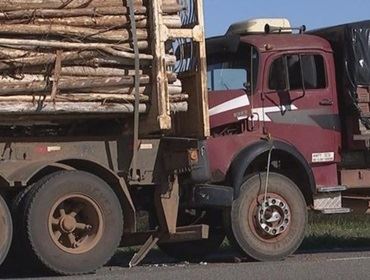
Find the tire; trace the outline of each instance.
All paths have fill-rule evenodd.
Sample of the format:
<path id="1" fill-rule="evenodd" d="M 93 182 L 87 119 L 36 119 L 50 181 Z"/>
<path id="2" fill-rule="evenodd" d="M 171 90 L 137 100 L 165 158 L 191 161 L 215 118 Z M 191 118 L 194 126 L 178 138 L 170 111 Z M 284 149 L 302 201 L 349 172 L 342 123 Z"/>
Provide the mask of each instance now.
<path id="1" fill-rule="evenodd" d="M 233 241 L 235 242 L 241 251 L 257 261 L 272 261 L 281 260 L 294 253 L 298 248 L 303 240 L 307 223 L 307 211 L 305 199 L 297 186 L 288 178 L 276 173 L 270 173 L 269 180 L 267 197 L 266 202 L 264 193 L 266 178 L 266 173 L 260 173 L 252 176 L 243 183 L 239 197 L 234 202 L 229 216 Z M 267 203 L 263 209 L 262 205 L 264 201 Z"/>
<path id="2" fill-rule="evenodd" d="M 123 217 L 120 202 L 110 186 L 99 178 L 86 172 L 74 171 L 56 173 L 41 180 L 27 193 L 23 203 L 22 228 L 25 251 L 32 256 L 32 260 L 52 271 L 62 275 L 74 275 L 90 273 L 107 263 L 115 252 L 119 245 L 123 230 Z"/>
<path id="3" fill-rule="evenodd" d="M 199 217 L 184 213 L 180 213 L 178 222 L 179 226 L 183 226 L 190 225 L 194 220 L 197 220 L 197 224 L 205 224 L 209 225 L 209 238 L 204 240 L 193 241 L 174 243 L 161 243 L 157 245 L 163 252 L 169 256 L 178 260 L 197 261 L 203 259 L 219 249 L 225 238 L 225 232 L 222 225 L 222 211 L 209 210 L 203 213 L 205 215 L 199 219 Z"/>
<path id="4" fill-rule="evenodd" d="M 8 207 L 5 201 L 1 195 L 0 196 L 0 265 L 3 263 L 8 254 L 12 241 L 13 228 L 11 215 Z"/>
<path id="5" fill-rule="evenodd" d="M 22 273 L 34 272 L 35 268 L 32 261 L 32 257 L 27 252 L 24 245 L 25 243 L 24 239 L 25 237 L 23 229 L 23 219 L 24 205 L 26 198 L 27 194 L 35 188 L 35 185 L 31 185 L 26 188 L 19 191 L 17 195 L 12 199 L 10 206 L 10 212 L 12 217 L 13 225 L 13 238 L 8 255 L 1 268 L 2 268 L 0 273 L 4 273 L 9 274 L 19 273 L 18 264 L 20 261 L 22 264 Z"/>

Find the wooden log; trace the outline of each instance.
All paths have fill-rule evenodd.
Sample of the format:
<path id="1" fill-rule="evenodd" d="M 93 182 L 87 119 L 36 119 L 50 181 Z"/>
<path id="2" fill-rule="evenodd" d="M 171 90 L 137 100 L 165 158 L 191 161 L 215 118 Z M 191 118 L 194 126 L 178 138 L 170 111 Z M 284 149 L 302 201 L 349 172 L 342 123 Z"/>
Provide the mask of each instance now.
<path id="1" fill-rule="evenodd" d="M 134 92 L 133 86 L 128 85 L 112 86 L 101 85 L 93 88 L 80 88 L 72 89 L 70 88 L 66 90 L 61 88 L 61 94 L 64 94 L 70 92 L 92 93 L 111 94 L 133 94 Z M 23 83 L 39 83 L 44 81 L 45 77 L 42 75 L 23 75 L 22 79 L 17 79 L 9 77 L 0 77 L 0 85 L 6 84 Z M 169 95 L 175 95 L 182 94 L 182 88 L 177 86 L 173 86 L 169 85 Z M 152 90 L 150 85 L 146 86 L 144 85 L 140 87 L 139 92 L 141 94 L 149 94 Z M 88 79 L 91 79 L 91 77 L 78 77 L 80 81 Z M 69 80 L 73 79 L 73 77 L 62 76 L 65 80 Z M 5 95 L 8 93 L 4 91 L 2 94 Z M 23 94 L 19 90 L 18 93 Z M 10 92 L 9 92 L 9 94 L 15 94 Z"/>
<path id="2" fill-rule="evenodd" d="M 90 8 L 94 8 L 123 6 L 127 6 L 127 2 L 124 0 L 84 0 L 0 0 L 0 10 L 5 11 L 25 10 L 36 9 L 69 9 Z M 163 10 L 170 12 L 176 12 L 175 6 L 179 11 L 183 8 L 178 4 L 177 0 L 163 0 Z M 135 0 L 134 5 L 137 6 L 143 6 L 143 0 Z"/>
<path id="3" fill-rule="evenodd" d="M 32 96 L 28 95 L 6 96 L 0 96 L 0 103 L 3 102 L 37 102 L 38 100 L 42 100 L 45 102 L 51 102 L 53 101 L 58 102 L 62 101 L 63 102 L 69 101 L 67 102 L 116 102 L 120 103 L 125 102 L 132 102 L 136 99 L 134 95 L 126 94 L 114 94 L 92 93 L 88 94 L 84 93 L 72 93 L 68 94 L 63 94 L 59 95 L 54 98 L 49 95 L 36 95 Z M 145 95 L 140 95 L 140 102 L 149 102 L 149 97 Z"/>
<path id="4" fill-rule="evenodd" d="M 135 75 L 135 70 L 129 69 L 110 68 L 104 67 L 96 67 L 76 66 L 72 66 L 70 67 L 63 67 L 61 70 L 61 75 L 64 76 L 128 76 L 126 75 L 131 76 Z M 175 83 L 177 80 L 177 74 L 172 72 L 167 72 L 167 78 L 170 84 L 171 83 Z M 144 70 L 140 70 L 140 75 L 142 75 Z"/>
<path id="5" fill-rule="evenodd" d="M 28 40 L 0 38 L 0 45 L 19 46 L 25 45 L 32 46 L 36 46 L 46 48 L 68 49 L 91 50 L 100 50 L 105 52 L 108 54 L 119 57 L 134 59 L 135 55 L 132 53 L 115 49 L 115 47 L 120 47 L 111 44 L 95 43 L 73 43 L 57 41 Z M 145 54 L 140 54 L 140 60 L 152 60 L 154 56 Z M 174 57 L 176 61 L 176 56 L 169 56 Z"/>
<path id="6" fill-rule="evenodd" d="M 173 95 L 169 95 L 171 96 L 169 98 L 170 102 L 174 103 L 186 101 L 189 99 L 189 95 L 185 94 L 177 94 Z"/>
<path id="7" fill-rule="evenodd" d="M 0 114 L 6 114 L 7 120 L 12 116 L 22 115 L 23 118 L 27 115 L 33 116 L 34 115 L 43 115 L 43 114 L 49 118 L 53 115 L 58 114 L 64 115 L 77 114 L 113 114 L 111 113 L 120 114 L 132 114 L 134 111 L 134 107 L 132 104 L 95 102 L 45 102 L 41 99 L 34 102 L 20 102 L 16 101 L 10 102 L 2 102 L 0 108 Z M 140 104 L 139 109 L 139 113 L 146 113 L 148 109 L 148 104 Z"/>
<path id="8" fill-rule="evenodd" d="M 134 90 L 133 86 L 120 86 L 118 87 L 98 87 L 82 89 L 70 90 L 66 91 L 62 91 L 62 95 L 64 93 L 74 92 L 73 93 L 77 92 L 84 93 L 91 93 L 112 94 L 134 94 Z M 140 95 L 141 94 L 147 94 L 149 95 L 151 93 L 152 89 L 151 85 L 146 85 L 148 86 L 141 86 L 139 90 Z M 169 87 L 169 94 L 171 95 L 175 95 L 182 94 L 182 89 L 175 88 L 171 87 Z"/>
<path id="9" fill-rule="evenodd" d="M 32 52 L 28 50 L 17 49 L 4 47 L 0 47 L 0 59 L 3 59 L 16 58 L 29 56 L 36 55 L 38 54 L 36 52 Z"/>
<path id="10" fill-rule="evenodd" d="M 126 95 L 120 94 L 113 94 L 93 93 L 87 94 L 79 93 L 75 93 L 73 94 L 64 94 L 57 97 L 57 101 L 81 102 L 115 102 L 120 103 L 125 102 L 125 103 L 129 102 L 133 102 L 135 101 L 135 97 L 134 95 L 124 94 Z M 149 101 L 149 97 L 145 95 L 141 95 L 139 96 L 140 102 L 147 102 Z"/>
<path id="11" fill-rule="evenodd" d="M 132 86 L 134 83 L 134 78 L 131 76 L 124 77 L 107 77 L 81 78 L 71 79 L 65 78 L 61 78 L 58 85 L 59 89 L 64 91 L 73 90 L 102 87 L 123 86 Z M 13 95 L 26 92 L 30 94 L 40 92 L 50 92 L 51 88 L 51 84 L 46 81 L 35 81 L 31 82 L 17 82 L 13 83 L 5 82 L 0 82 L 0 95 Z M 143 85 L 150 83 L 150 77 L 143 75 L 140 79 L 140 83 Z"/>
<path id="12" fill-rule="evenodd" d="M 168 85 L 169 91 L 172 94 L 181 94 L 183 90 L 182 87 L 181 81 L 179 80 L 178 79 L 175 83 L 171 84 Z"/>
<path id="13" fill-rule="evenodd" d="M 37 102 L 22 102 L 16 101 L 2 102 L 0 109 L 0 115 L 4 115 L 8 120 L 13 116 L 15 117 L 20 115 L 23 117 L 29 116 L 30 117 L 37 115 L 44 115 L 49 118 L 54 115 L 63 115 L 63 116 L 79 114 L 89 114 L 87 115 L 101 114 L 105 115 L 112 114 L 132 114 L 134 110 L 133 104 L 94 102 L 44 102 L 41 100 Z M 172 113 L 185 112 L 188 110 L 188 102 L 181 102 L 179 103 L 170 103 L 170 109 Z M 142 115 L 147 112 L 149 108 L 147 104 L 140 104 L 139 111 Z"/>
<path id="14" fill-rule="evenodd" d="M 87 16 L 94 17 L 98 17 L 108 15 L 126 15 L 129 13 L 128 8 L 121 5 L 122 6 L 106 7 L 89 8 L 71 9 L 38 9 L 20 10 L 4 12 L 0 12 L 0 20 L 7 20 L 43 18 L 55 18 L 74 17 Z M 145 6 L 135 6 L 135 14 L 140 15 L 144 15 L 148 12 Z"/>
<path id="15" fill-rule="evenodd" d="M 43 102 L 42 99 L 33 103 L 29 102 L 20 102 L 16 101 L 10 102 L 2 102 L 0 108 L 0 114 L 6 114 L 7 119 L 13 116 L 22 115 L 23 118 L 27 115 L 40 115 L 44 114 L 48 116 L 58 114 L 64 115 L 77 114 L 114 114 L 131 114 L 134 112 L 134 108 L 133 104 L 112 103 L 94 102 Z M 170 103 L 170 111 L 174 113 L 180 112 L 184 112 L 188 110 L 188 102 L 180 102 L 178 103 Z M 149 108 L 147 104 L 140 104 L 139 109 L 139 113 L 146 113 Z"/>
<path id="16" fill-rule="evenodd" d="M 133 95 L 134 93 L 134 87 L 132 86 L 130 87 L 121 86 L 117 87 L 99 87 L 91 89 L 82 89 L 74 90 L 62 91 L 62 94 L 73 93 L 79 94 L 77 93 L 92 94 L 96 93 L 103 94 L 128 94 Z M 142 94 L 148 94 L 152 88 L 148 86 L 141 86 L 139 89 L 139 93 Z"/>
<path id="17" fill-rule="evenodd" d="M 61 75 L 64 76 L 118 76 L 131 76 L 135 75 L 135 71 L 134 70 L 126 69 L 110 68 L 102 67 L 97 68 L 89 67 L 73 66 L 71 67 L 63 67 L 61 70 Z M 142 75 L 144 71 L 140 71 L 140 75 Z"/>
<path id="18" fill-rule="evenodd" d="M 106 15 L 128 15 L 129 11 L 127 7 L 120 5 L 119 6 L 97 7 L 84 8 L 68 9 L 42 9 L 38 8 L 21 10 L 14 10 L 4 11 L 4 9 L 1 9 L 0 16 L 0 20 L 30 19 L 31 18 L 53 18 L 74 17 L 87 16 L 94 17 L 98 17 Z M 161 8 L 165 14 L 176 14 L 184 8 L 178 4 L 174 5 L 165 5 Z M 143 15 L 147 14 L 147 9 L 145 6 L 137 5 L 135 7 L 135 14 L 139 15 Z"/>
<path id="19" fill-rule="evenodd" d="M 38 99 L 34 99 L 32 102 L 26 101 L 11 100 L 9 101 L 1 101 L 0 114 L 6 114 L 7 119 L 13 116 L 21 115 L 24 117 L 27 115 L 33 116 L 34 115 L 41 115 L 45 114 L 50 118 L 50 114 L 55 115 L 60 114 L 64 115 L 77 114 L 113 114 L 111 113 L 120 114 L 131 114 L 134 112 L 134 108 L 133 104 L 124 103 L 104 102 L 51 102 L 45 101 L 43 96 Z M 184 112 L 188 110 L 188 102 L 179 102 L 177 103 L 170 103 L 170 111 L 174 113 L 180 112 Z M 139 111 L 141 114 L 146 113 L 149 108 L 147 104 L 141 103 L 139 107 Z"/>
<path id="20" fill-rule="evenodd" d="M 41 49 L 41 48 L 35 46 L 23 45 L 14 46 L 3 44 L 0 48 L 0 59 L 12 58 L 16 58 L 30 56 L 36 56 L 45 53 L 55 53 L 54 48 L 45 48 Z M 108 46 L 116 48 L 114 49 L 131 52 L 132 50 L 132 43 L 113 44 Z M 148 41 L 144 40 L 138 42 L 138 46 L 140 51 L 147 50 L 150 46 Z M 23 40 L 29 40 L 28 38 Z"/>
<path id="21" fill-rule="evenodd" d="M 75 17 L 53 18 L 35 18 L 12 20 L 13 21 L 6 20 L 0 21 L 0 23 L 5 24 L 24 24 L 49 25 L 57 25 L 70 26 L 92 28 L 111 28 L 125 27 L 130 25 L 130 21 L 128 16 L 110 16 L 93 17 L 85 16 Z M 183 25 L 181 19 L 179 15 L 171 15 L 169 16 L 163 16 L 163 20 L 165 25 L 170 28 L 179 28 Z M 143 15 L 135 16 L 136 20 L 137 28 L 148 28 L 147 16 Z"/>
<path id="22" fill-rule="evenodd" d="M 27 82 L 42 81 L 46 78 L 45 77 L 44 75 L 40 75 L 34 74 L 36 75 L 23 74 L 22 72 L 22 74 L 11 76 L 1 76 L 0 79 L 0 83 L 14 83 L 22 81 L 23 82 Z"/>
<path id="23" fill-rule="evenodd" d="M 170 103 L 170 111 L 174 113 L 181 112 L 187 112 L 188 110 L 188 103 L 186 102 L 177 102 L 175 103 Z"/>
<path id="24" fill-rule="evenodd" d="M 92 88 L 92 89 L 100 87 L 125 86 L 132 86 L 134 83 L 134 76 L 125 76 L 123 77 L 92 77 L 80 78 L 82 77 L 76 78 L 66 78 L 64 77 L 60 79 L 59 88 L 62 90 L 70 90 L 77 89 Z M 140 78 L 140 85 L 146 85 L 150 83 L 150 77 L 147 75 L 142 75 Z"/>
<path id="25" fill-rule="evenodd" d="M 182 21 L 180 16 L 178 15 L 172 16 L 164 15 L 163 18 L 163 23 L 169 28 L 181 28 L 182 26 Z"/>
<path id="26" fill-rule="evenodd" d="M 0 35 L 42 35 L 55 36 L 72 37 L 81 39 L 86 41 L 97 40 L 102 41 L 117 42 L 121 42 L 121 43 L 129 41 L 131 37 L 130 31 L 125 29 L 117 30 L 110 30 L 98 31 L 94 29 L 89 28 L 66 26 L 53 25 L 43 26 L 31 24 L 19 24 L 15 25 L 9 24 L 2 24 L 0 30 Z M 145 29 L 137 29 L 138 40 L 144 40 L 148 39 L 148 31 Z"/>
<path id="27" fill-rule="evenodd" d="M 66 102 L 64 101 L 73 102 L 115 102 L 119 103 L 124 102 L 134 102 L 136 96 L 129 94 L 121 94 L 99 93 L 88 93 L 90 94 L 82 93 L 70 93 L 68 94 L 63 94 L 53 97 L 49 95 L 36 95 L 32 96 L 28 95 L 6 96 L 0 96 L 0 102 L 37 102 L 38 100 L 42 100 L 45 102 L 49 102 L 53 101 L 58 102 Z M 189 97 L 187 94 L 171 95 L 170 98 L 170 102 L 176 103 L 186 101 Z M 149 96 L 141 94 L 140 97 L 140 102 L 149 102 Z"/>
<path id="28" fill-rule="evenodd" d="M 19 58 L 34 57 L 45 54 L 45 52 L 37 52 L 36 48 L 28 49 L 24 46 L 19 46 L 19 48 L 13 48 L 9 46 L 10 47 L 0 47 L 0 60 L 13 59 Z M 139 41 L 138 44 L 139 50 L 144 50 L 148 49 L 149 45 L 149 41 Z M 132 44 L 129 43 L 125 44 L 120 44 L 118 48 L 122 48 L 122 50 L 129 50 L 131 49 L 131 45 Z M 50 50 L 47 54 L 54 53 L 54 50 Z M 99 54 L 98 52 L 94 52 L 96 53 L 95 57 L 100 55 Z M 117 45 L 114 45 L 115 48 L 117 48 Z M 86 58 L 81 57 L 81 58 L 86 59 Z"/>
<path id="29" fill-rule="evenodd" d="M 19 10 L 28 9 L 70 9 L 90 7 L 102 7 L 117 6 L 121 5 L 126 6 L 126 1 L 112 0 L 71 0 L 73 1 L 67 0 L 0 0 L 0 10 L 7 11 Z M 143 5 L 142 0 L 135 0 L 135 5 Z"/>
<path id="30" fill-rule="evenodd" d="M 184 6 L 180 5 L 177 3 L 164 3 L 162 7 L 162 12 L 165 14 L 176 14 L 183 10 L 184 10 Z"/>
<path id="31" fill-rule="evenodd" d="M 37 18 L 18 21 L 4 21 L 4 23 L 9 24 L 18 24 L 27 21 L 24 23 L 30 23 L 38 25 L 56 25 L 71 26 L 80 27 L 99 28 L 103 28 L 124 27 L 130 24 L 129 16 L 110 16 L 94 17 L 82 16 L 80 17 L 76 17 L 54 18 Z M 147 17 L 143 15 L 138 15 L 140 16 L 135 16 L 136 22 L 138 28 L 147 28 Z"/>
<path id="32" fill-rule="evenodd" d="M 130 67 L 134 65 L 134 60 L 115 56 L 99 56 L 101 57 L 96 57 L 88 60 L 78 61 L 72 65 L 88 66 L 93 67 L 111 67 L 124 68 L 128 66 Z M 144 68 L 151 66 L 151 61 L 149 60 L 141 60 L 140 63 L 141 67 Z"/>
<path id="33" fill-rule="evenodd" d="M 167 75 L 168 83 L 172 84 L 176 82 L 177 80 L 177 74 L 173 72 L 169 71 L 167 71 Z"/>
<path id="34" fill-rule="evenodd" d="M 0 70 L 7 70 L 17 68 L 21 68 L 40 65 L 45 65 L 54 63 L 56 59 L 56 54 L 52 53 L 42 53 L 35 56 L 28 57 L 24 57 L 8 59 L 4 59 L 0 61 Z M 66 62 L 82 59 L 89 59 L 95 57 L 97 54 L 97 52 L 91 51 L 84 51 L 80 52 L 66 52 L 61 55 L 62 62 Z"/>

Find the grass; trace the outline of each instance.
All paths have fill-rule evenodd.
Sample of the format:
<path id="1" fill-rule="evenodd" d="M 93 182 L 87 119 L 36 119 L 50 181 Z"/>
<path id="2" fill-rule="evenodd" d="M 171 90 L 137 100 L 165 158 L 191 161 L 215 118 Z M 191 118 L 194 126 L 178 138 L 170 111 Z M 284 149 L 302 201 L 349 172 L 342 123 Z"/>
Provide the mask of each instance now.
<path id="1" fill-rule="evenodd" d="M 309 225 L 307 230 L 305 239 L 301 247 L 301 250 L 322 250 L 345 249 L 353 249 L 370 248 L 370 216 L 349 214 L 345 215 L 327 215 L 309 214 Z"/>
<path id="2" fill-rule="evenodd" d="M 309 222 L 304 240 L 300 248 L 300 251 L 321 251 L 344 250 L 351 250 L 370 249 L 370 216 L 349 214 L 339 215 L 323 215 L 310 213 L 309 218 Z M 129 261 L 129 259 L 140 247 L 133 247 L 131 248 L 121 248 L 114 260 L 122 262 L 123 256 Z M 229 242 L 226 238 L 220 249 L 226 251 L 232 250 Z M 141 229 L 145 230 L 147 222 L 144 217 L 139 220 L 139 224 Z M 151 252 L 155 255 L 160 253 L 157 247 L 156 249 Z"/>

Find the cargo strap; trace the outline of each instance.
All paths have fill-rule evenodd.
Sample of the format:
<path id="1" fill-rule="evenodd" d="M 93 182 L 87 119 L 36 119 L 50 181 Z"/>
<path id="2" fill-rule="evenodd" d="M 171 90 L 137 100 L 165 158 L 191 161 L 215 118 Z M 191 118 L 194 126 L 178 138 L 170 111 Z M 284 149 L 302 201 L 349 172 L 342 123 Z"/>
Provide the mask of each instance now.
<path id="1" fill-rule="evenodd" d="M 137 160 L 138 155 L 137 153 L 139 145 L 139 121 L 140 91 L 140 56 L 138 44 L 137 29 L 135 15 L 134 0 L 128 0 L 129 14 L 131 26 L 132 40 L 135 58 L 135 68 L 134 83 L 135 87 L 134 92 L 135 97 L 134 110 L 134 127 L 133 152 L 132 165 L 131 180 L 136 181 L 138 180 L 137 164 L 138 158 Z"/>

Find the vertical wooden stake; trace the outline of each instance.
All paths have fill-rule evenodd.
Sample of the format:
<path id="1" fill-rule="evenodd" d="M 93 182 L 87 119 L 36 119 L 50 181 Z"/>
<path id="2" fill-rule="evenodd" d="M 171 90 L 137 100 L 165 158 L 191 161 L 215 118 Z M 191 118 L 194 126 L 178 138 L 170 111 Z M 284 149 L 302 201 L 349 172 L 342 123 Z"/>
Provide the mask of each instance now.
<path id="1" fill-rule="evenodd" d="M 54 102 L 58 93 L 58 88 L 60 77 L 62 65 L 62 52 L 61 50 L 57 50 L 56 55 L 55 66 L 53 78 L 53 85 L 51 94 L 51 98 Z"/>

